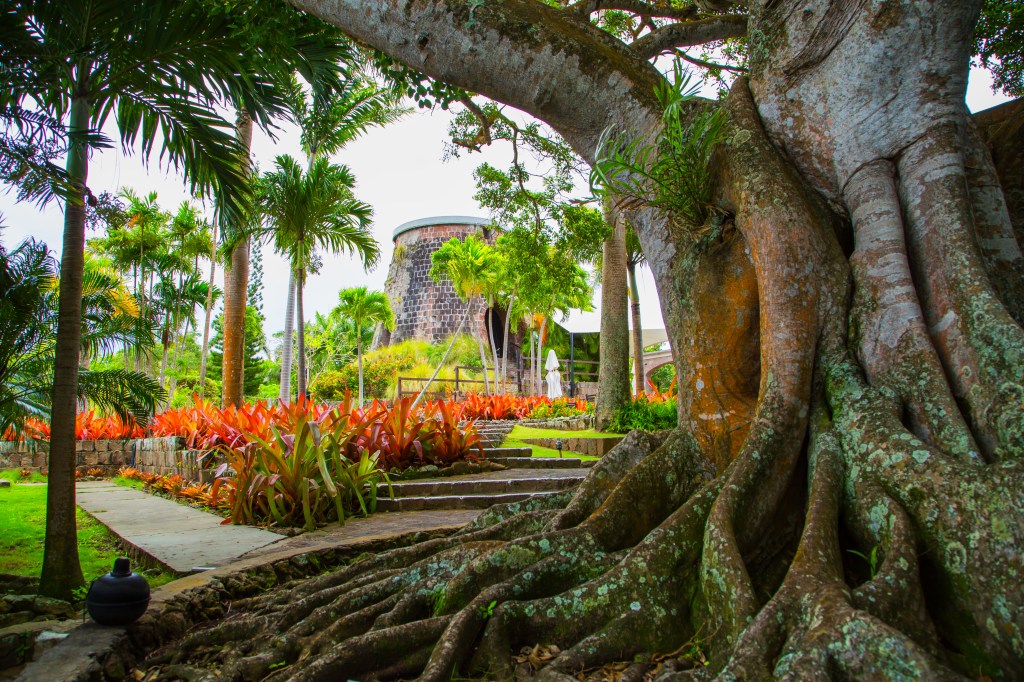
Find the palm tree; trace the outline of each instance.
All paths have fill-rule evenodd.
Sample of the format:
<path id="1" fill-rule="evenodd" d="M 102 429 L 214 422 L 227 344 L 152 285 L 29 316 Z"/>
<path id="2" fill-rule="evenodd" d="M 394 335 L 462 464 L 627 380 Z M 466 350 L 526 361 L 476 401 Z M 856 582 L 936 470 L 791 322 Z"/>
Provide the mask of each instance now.
<path id="1" fill-rule="evenodd" d="M 242 211 L 249 195 L 242 150 L 216 107 L 227 102 L 242 107 L 263 125 L 285 111 L 284 94 L 260 74 L 276 73 L 303 49 L 257 50 L 244 17 L 228 10 L 214 12 L 201 0 L 140 0 L 128 3 L 118 0 L 10 0 L 0 15 L 0 69 L 7 75 L 0 86 L 0 111 L 39 113 L 47 119 L 52 138 L 67 145 L 67 161 L 62 176 L 66 206 L 53 382 L 46 536 L 39 592 L 47 596 L 68 597 L 84 583 L 78 559 L 74 501 L 75 416 L 77 407 L 86 199 L 93 200 L 87 187 L 89 150 L 109 144 L 98 131 L 113 113 L 124 149 L 137 145 L 147 157 L 161 139 L 161 157 L 184 171 L 194 190 L 218 195 L 226 213 Z M 250 11 L 287 11 L 269 8 L 253 1 Z"/>
<path id="2" fill-rule="evenodd" d="M 357 346 L 358 380 L 358 389 L 359 403 L 364 404 L 364 392 L 362 356 L 363 342 L 363 336 L 362 332 L 365 326 L 373 326 L 377 324 L 383 324 L 388 331 L 393 331 L 395 327 L 395 318 L 386 293 L 379 291 L 370 291 L 365 287 L 355 287 L 339 291 L 339 305 L 337 309 L 345 316 L 353 320 Z"/>
<path id="3" fill-rule="evenodd" d="M 392 124 L 411 110 L 398 105 L 400 97 L 390 90 L 384 89 L 375 83 L 354 76 L 344 81 L 342 88 L 329 98 L 300 96 L 295 98 L 294 115 L 301 128 L 301 144 L 310 165 L 318 158 L 326 158 L 338 152 L 372 128 Z M 280 376 L 280 399 L 286 401 L 290 398 L 293 351 L 292 347 L 296 286 L 295 275 L 289 277 Z"/>
<path id="4" fill-rule="evenodd" d="M 446 280 L 451 282 L 458 296 L 467 303 L 467 318 L 472 325 L 474 302 L 490 289 L 498 275 L 498 258 L 493 248 L 474 235 L 469 235 L 463 240 L 452 238 L 431 255 L 432 266 L 429 272 L 430 277 L 439 283 Z M 474 325 L 484 376 L 485 393 L 489 393 L 488 368 L 479 325 Z"/>
<path id="5" fill-rule="evenodd" d="M 0 245 L 0 435 L 10 429 L 19 434 L 27 417 L 46 419 L 49 415 L 54 366 L 58 315 L 56 284 L 57 265 L 45 244 L 29 239 L 8 254 Z M 97 265 L 85 273 L 80 355 L 86 360 L 111 353 L 125 343 L 141 353 L 153 344 L 151 330 L 139 328 L 133 302 L 118 278 Z M 124 370 L 93 370 L 81 367 L 76 400 L 90 402 L 102 410 L 144 423 L 164 395 L 157 382 L 143 374 Z"/>
<path id="6" fill-rule="evenodd" d="M 296 278 L 296 305 L 298 313 L 298 391 L 300 396 L 306 393 L 303 294 L 305 278 L 317 250 L 344 251 L 359 256 L 365 267 L 372 267 L 379 257 L 379 246 L 368 229 L 371 221 L 372 208 L 354 197 L 352 190 L 356 180 L 346 166 L 331 164 L 324 158 L 314 160 L 305 174 L 295 158 L 284 155 L 276 157 L 276 171 L 265 174 L 261 181 L 260 207 L 264 217 L 264 235 L 272 239 L 277 252 L 287 257 Z"/>
<path id="7" fill-rule="evenodd" d="M 632 325 L 633 329 L 632 333 L 634 382 L 634 393 L 638 395 L 645 391 L 643 367 L 643 346 L 641 316 L 639 294 L 637 283 L 637 268 L 647 263 L 637 235 L 631 224 L 626 222 L 626 265 Z"/>

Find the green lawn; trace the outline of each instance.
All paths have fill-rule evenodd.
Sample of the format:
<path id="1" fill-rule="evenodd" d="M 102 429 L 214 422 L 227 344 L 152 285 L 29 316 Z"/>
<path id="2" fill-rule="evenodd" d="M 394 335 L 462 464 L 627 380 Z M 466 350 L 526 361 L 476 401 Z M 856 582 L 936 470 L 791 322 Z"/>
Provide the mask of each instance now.
<path id="1" fill-rule="evenodd" d="M 37 472 L 33 472 L 26 478 L 22 478 L 19 469 L 8 469 L 6 470 L 0 471 L 0 479 L 8 480 L 14 483 L 23 482 L 46 482 L 47 478 Z"/>
<path id="2" fill-rule="evenodd" d="M 41 568 L 43 555 L 46 497 L 46 485 L 28 485 L 16 483 L 9 488 L 0 488 L 0 572 L 28 576 L 37 576 Z M 108 530 L 81 510 L 77 508 L 79 555 L 83 573 L 88 582 L 110 571 L 115 558 L 121 555 L 116 539 Z M 153 569 L 148 570 L 142 569 L 142 573 L 153 587 L 169 582 L 177 577 L 172 574 Z"/>
<path id="3" fill-rule="evenodd" d="M 531 448 L 535 457 L 559 457 L 558 450 L 527 443 L 522 439 L 551 438 L 592 438 L 621 435 L 601 432 L 590 429 L 578 431 L 571 431 L 555 429 L 545 429 L 516 425 L 503 442 L 501 447 L 526 447 Z M 573 457 L 586 460 L 595 460 L 599 458 L 563 450 L 563 456 Z"/>

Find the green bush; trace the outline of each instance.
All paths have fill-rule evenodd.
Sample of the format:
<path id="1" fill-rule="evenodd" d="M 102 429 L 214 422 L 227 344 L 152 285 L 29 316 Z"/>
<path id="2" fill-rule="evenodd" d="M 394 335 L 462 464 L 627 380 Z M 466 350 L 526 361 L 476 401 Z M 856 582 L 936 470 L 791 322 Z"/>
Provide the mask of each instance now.
<path id="1" fill-rule="evenodd" d="M 537 406 L 529 413 L 528 418 L 533 419 L 546 419 L 578 416 L 586 414 L 592 414 L 594 410 L 594 404 L 589 402 L 585 402 L 581 410 L 577 401 L 571 401 L 566 398 L 560 398 L 555 400 L 550 404 L 541 404 Z"/>
<path id="2" fill-rule="evenodd" d="M 678 425 L 677 404 L 676 400 L 668 400 L 656 402 L 649 401 L 646 396 L 640 396 L 622 408 L 616 413 L 608 426 L 606 430 L 615 433 L 627 433 L 633 430 L 655 431 L 674 428 Z"/>
<path id="3" fill-rule="evenodd" d="M 457 366 L 471 367 L 477 369 L 482 369 L 480 358 L 478 342 L 473 336 L 464 334 L 457 337 L 445 364 L 452 367 Z M 435 367 L 440 363 L 452 339 L 448 337 L 443 342 L 431 345 L 426 349 L 425 355 L 427 363 Z"/>
<path id="4" fill-rule="evenodd" d="M 170 408 L 179 409 L 193 404 L 192 395 L 199 393 L 199 381 L 197 375 L 191 375 L 179 380 L 176 387 L 174 396 L 170 403 Z M 207 377 L 205 383 L 204 399 L 211 401 L 215 404 L 219 404 L 221 399 L 221 383 Z"/>
<path id="5" fill-rule="evenodd" d="M 402 355 L 390 357 L 384 354 L 374 357 L 368 354 L 363 361 L 364 393 L 369 398 L 388 398 L 393 396 L 399 372 L 408 370 L 415 365 L 415 358 Z M 343 400 L 346 389 L 354 394 L 358 392 L 358 362 L 352 362 L 340 369 L 324 372 L 310 385 L 310 392 L 318 398 L 331 401 Z"/>

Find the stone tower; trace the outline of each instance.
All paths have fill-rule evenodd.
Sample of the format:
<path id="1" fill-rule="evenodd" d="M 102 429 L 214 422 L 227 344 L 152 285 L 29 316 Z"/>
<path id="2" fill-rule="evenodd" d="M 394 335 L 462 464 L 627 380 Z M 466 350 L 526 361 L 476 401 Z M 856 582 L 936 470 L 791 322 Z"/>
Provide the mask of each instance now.
<path id="1" fill-rule="evenodd" d="M 379 327 L 374 346 L 400 342 L 412 338 L 420 338 L 433 343 L 442 341 L 456 331 L 465 314 L 466 303 L 459 299 L 450 282 L 437 283 L 429 277 L 432 254 L 443 244 L 452 238 L 462 239 L 471 234 L 476 234 L 485 241 L 493 244 L 496 236 L 490 220 L 472 216 L 437 216 L 410 221 L 397 227 L 393 234 L 395 248 L 385 287 L 396 319 L 395 331 L 389 334 Z M 466 324 L 462 333 L 474 335 L 478 327 L 488 345 L 487 317 L 495 324 L 495 336 L 499 338 L 504 323 L 504 310 L 488 311 L 483 299 L 478 299 L 474 305 L 474 319 Z M 500 355 L 501 339 L 496 337 Z"/>

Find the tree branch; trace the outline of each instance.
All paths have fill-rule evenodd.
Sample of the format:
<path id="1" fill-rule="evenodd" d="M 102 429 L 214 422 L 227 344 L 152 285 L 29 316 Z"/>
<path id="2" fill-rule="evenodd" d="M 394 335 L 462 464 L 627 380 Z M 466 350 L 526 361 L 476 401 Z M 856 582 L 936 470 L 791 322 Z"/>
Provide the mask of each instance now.
<path id="1" fill-rule="evenodd" d="M 582 0 L 569 6 L 569 10 L 578 14 L 586 16 L 598 11 L 613 10 L 626 11 L 644 17 L 653 17 L 668 18 L 680 20 L 691 20 L 697 17 L 698 9 L 694 4 L 683 7 L 655 6 L 641 0 L 616 0 L 612 1 L 594 0 Z"/>
<path id="2" fill-rule="evenodd" d="M 746 15 L 727 15 L 710 19 L 672 24 L 644 36 L 631 44 L 630 48 L 643 58 L 650 58 L 674 48 L 689 47 L 730 38 L 740 37 L 746 34 L 747 19 Z"/>
<path id="3" fill-rule="evenodd" d="M 693 57 L 682 50 L 677 49 L 673 51 L 679 58 L 687 62 L 703 68 L 711 69 L 724 70 L 741 74 L 749 72 L 747 68 L 712 62 Z"/>

